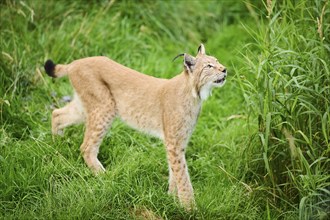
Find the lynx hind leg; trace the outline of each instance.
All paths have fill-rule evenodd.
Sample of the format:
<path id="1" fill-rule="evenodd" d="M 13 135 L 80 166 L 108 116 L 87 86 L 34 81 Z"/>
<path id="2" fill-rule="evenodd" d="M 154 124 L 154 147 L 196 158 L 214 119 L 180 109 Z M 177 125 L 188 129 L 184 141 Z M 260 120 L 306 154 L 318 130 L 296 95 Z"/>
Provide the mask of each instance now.
<path id="1" fill-rule="evenodd" d="M 80 100 L 79 101 L 79 97 L 75 94 L 73 100 L 64 107 L 59 109 L 55 109 L 52 113 L 52 133 L 55 135 L 62 135 L 63 133 L 63 129 L 71 125 L 78 124 L 84 122 L 85 118 L 85 115 L 83 107 Z"/>
<path id="2" fill-rule="evenodd" d="M 92 170 L 94 174 L 106 171 L 100 162 L 97 157 L 102 140 L 107 131 L 116 115 L 115 107 L 115 103 L 108 89 L 103 87 L 103 92 L 100 94 L 85 94 L 84 97 L 86 99 L 81 101 L 86 102 L 86 128 L 83 142 L 80 148 L 81 152 L 86 163 L 88 167 Z M 102 88 L 100 85 L 99 87 L 100 91 Z"/>
<path id="3" fill-rule="evenodd" d="M 100 162 L 97 157 L 102 140 L 104 136 L 115 116 L 115 112 L 113 106 L 110 111 L 109 108 L 103 107 L 104 108 L 97 108 L 92 112 L 88 113 L 85 134 L 83 143 L 81 146 L 81 150 L 84 159 L 89 168 L 96 174 L 97 174 L 106 170 L 104 168 Z"/>

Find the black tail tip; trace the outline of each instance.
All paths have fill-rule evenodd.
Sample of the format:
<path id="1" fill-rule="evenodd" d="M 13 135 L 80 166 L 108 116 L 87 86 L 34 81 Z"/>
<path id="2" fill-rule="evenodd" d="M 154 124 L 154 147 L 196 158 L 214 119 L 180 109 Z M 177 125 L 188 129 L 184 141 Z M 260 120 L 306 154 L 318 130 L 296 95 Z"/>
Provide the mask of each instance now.
<path id="1" fill-rule="evenodd" d="M 44 68 L 47 74 L 51 77 L 57 78 L 56 77 L 55 72 L 55 68 L 56 64 L 51 60 L 47 60 L 44 65 Z"/>

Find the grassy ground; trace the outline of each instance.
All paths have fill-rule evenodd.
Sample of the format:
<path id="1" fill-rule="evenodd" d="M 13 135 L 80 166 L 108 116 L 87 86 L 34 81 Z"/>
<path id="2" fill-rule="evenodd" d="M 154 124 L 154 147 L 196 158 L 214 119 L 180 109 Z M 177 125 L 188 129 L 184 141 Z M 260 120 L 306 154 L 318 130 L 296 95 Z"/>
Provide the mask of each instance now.
<path id="1" fill-rule="evenodd" d="M 147 1 L 138 4 L 133 1 L 4 1 L 0 3 L 1 10 L 0 101 L 0 218 L 7 219 L 167 219 L 278 219 L 307 219 L 311 217 L 326 218 L 329 189 L 329 130 L 328 119 L 329 102 L 325 100 L 316 121 L 322 129 L 311 129 L 306 137 L 313 145 L 299 141 L 300 136 L 295 137 L 298 141 L 295 146 L 303 152 L 298 159 L 284 158 L 289 169 L 276 173 L 276 158 L 283 158 L 280 146 L 274 139 L 282 140 L 282 145 L 288 147 L 287 137 L 277 136 L 278 118 L 271 124 L 268 114 L 272 108 L 264 110 L 257 101 L 261 99 L 269 101 L 271 106 L 275 101 L 264 99 L 262 91 L 269 89 L 254 82 L 264 82 L 272 77 L 260 78 L 260 71 L 265 77 L 269 71 L 261 63 L 271 63 L 280 55 L 268 56 L 269 45 L 273 43 L 272 51 L 276 51 L 277 46 L 288 47 L 299 52 L 313 52 L 314 45 L 307 47 L 291 44 L 292 38 L 285 40 L 289 46 L 282 42 L 267 40 L 272 31 L 289 37 L 288 29 L 299 36 L 308 37 L 288 21 L 286 29 L 276 24 L 275 20 L 283 21 L 287 14 L 301 16 L 310 13 L 296 9 L 307 1 L 301 1 L 290 8 L 289 1 L 282 1 L 288 4 L 281 18 L 276 17 L 276 7 L 265 6 L 261 3 L 254 5 L 237 1 L 181 1 L 177 2 Z M 198 210 L 187 214 L 174 198 L 167 195 L 168 170 L 163 146 L 161 141 L 134 131 L 117 120 L 104 140 L 98 157 L 107 169 L 106 174 L 94 178 L 86 167 L 80 155 L 79 149 L 83 136 L 83 126 L 67 128 L 63 137 L 53 138 L 50 132 L 50 117 L 52 109 L 64 105 L 62 97 L 72 94 L 68 79 L 53 80 L 46 76 L 42 67 L 45 60 L 50 58 L 59 63 L 64 63 L 87 56 L 104 55 L 141 72 L 158 77 L 171 78 L 182 71 L 182 62 L 172 62 L 173 57 L 182 52 L 195 53 L 200 42 L 204 42 L 208 53 L 217 57 L 229 70 L 229 79 L 225 87 L 215 90 L 212 97 L 204 103 L 201 115 L 187 150 L 187 159 L 196 196 Z M 325 38 L 314 56 L 321 61 L 310 67 L 310 71 L 320 68 L 323 62 L 329 62 L 329 39 Z M 326 89 L 317 93 L 324 98 L 329 92 L 329 72 L 324 66 L 319 76 Z M 294 115 L 284 115 L 291 118 L 290 136 L 306 132 L 301 128 L 294 130 Z M 313 7 L 320 16 L 325 0 L 303 8 Z M 299 65 L 293 62 L 293 57 L 281 57 L 289 62 L 282 65 Z M 298 95 L 317 90 L 303 83 L 307 89 Z M 329 24 L 324 22 L 324 36 L 328 36 Z M 284 172 L 292 177 L 283 182 Z M 274 85 L 274 90 L 278 90 L 280 86 L 288 82 Z M 329 16 L 329 10 L 325 10 L 324 17 Z M 290 189 L 282 189 L 286 183 Z M 319 38 L 313 35 L 314 43 Z M 321 193 L 318 198 L 312 193 Z M 311 169 L 303 169 L 311 164 Z M 270 142 L 261 141 L 269 138 Z M 290 199 L 293 192 L 296 196 Z"/>

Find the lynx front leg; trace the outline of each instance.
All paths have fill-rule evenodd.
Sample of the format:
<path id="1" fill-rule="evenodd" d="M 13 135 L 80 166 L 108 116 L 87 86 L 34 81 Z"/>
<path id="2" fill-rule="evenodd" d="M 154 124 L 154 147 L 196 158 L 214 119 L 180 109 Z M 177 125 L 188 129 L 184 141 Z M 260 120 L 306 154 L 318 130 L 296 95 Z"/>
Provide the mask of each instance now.
<path id="1" fill-rule="evenodd" d="M 173 172 L 170 166 L 170 163 L 169 165 L 169 186 L 168 193 L 171 194 L 176 195 L 177 193 L 177 186 L 174 175 L 173 176 Z"/>
<path id="2" fill-rule="evenodd" d="M 194 199 L 194 195 L 192 186 L 188 172 L 188 170 L 185 158 L 184 149 L 183 145 L 172 144 L 167 140 L 166 146 L 167 150 L 167 154 L 170 172 L 170 184 L 169 191 L 173 192 L 176 188 L 178 195 L 180 201 L 185 208 L 189 210 L 194 207 L 195 203 Z"/>

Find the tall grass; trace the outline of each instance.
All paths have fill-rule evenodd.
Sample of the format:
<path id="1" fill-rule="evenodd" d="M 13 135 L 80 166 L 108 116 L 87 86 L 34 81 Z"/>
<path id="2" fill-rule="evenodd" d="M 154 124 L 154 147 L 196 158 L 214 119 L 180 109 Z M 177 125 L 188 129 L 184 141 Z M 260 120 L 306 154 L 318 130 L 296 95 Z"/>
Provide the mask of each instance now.
<path id="1" fill-rule="evenodd" d="M 258 21 L 261 28 L 257 31 L 249 30 L 255 41 L 246 47 L 243 61 L 248 65 L 240 71 L 245 72 L 247 76 L 238 77 L 242 87 L 246 103 L 249 107 L 250 117 L 257 117 L 259 129 L 256 137 L 260 142 L 252 142 L 261 148 L 255 150 L 255 159 L 250 165 L 254 174 L 260 178 L 259 183 L 267 187 L 262 189 L 270 195 L 269 202 L 275 206 L 279 203 L 287 203 L 297 207 L 300 219 L 322 219 L 329 218 L 330 190 L 330 143 L 330 73 L 329 69 L 330 57 L 330 18 L 329 1 L 297 1 L 286 0 L 282 1 L 265 1 L 265 13 Z"/>

